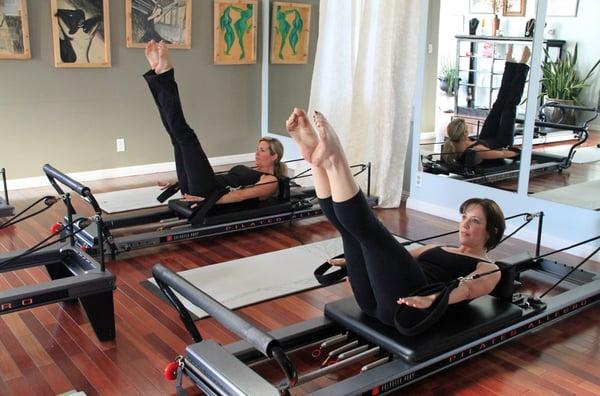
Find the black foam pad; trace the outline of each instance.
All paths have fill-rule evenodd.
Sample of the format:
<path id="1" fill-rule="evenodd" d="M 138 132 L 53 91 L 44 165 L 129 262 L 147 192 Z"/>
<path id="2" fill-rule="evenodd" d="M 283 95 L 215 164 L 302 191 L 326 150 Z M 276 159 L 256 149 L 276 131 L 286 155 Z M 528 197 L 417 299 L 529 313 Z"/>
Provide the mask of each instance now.
<path id="1" fill-rule="evenodd" d="M 487 334 L 494 332 L 518 321 L 522 318 L 522 310 L 515 305 L 488 295 L 477 298 L 468 304 L 458 304 L 450 305 L 446 313 L 435 325 L 425 332 L 415 336 L 403 336 L 393 327 L 385 325 L 378 320 L 363 313 L 356 303 L 353 297 L 348 298 L 325 305 L 325 316 L 329 318 L 365 339 L 389 351 L 410 362 L 420 362 L 448 351 L 473 341 Z"/>
<path id="2" fill-rule="evenodd" d="M 292 203 L 288 201 L 281 202 L 273 199 L 261 201 L 257 200 L 249 200 L 237 203 L 215 205 L 206 215 L 201 225 L 209 225 L 222 224 L 230 222 L 247 220 L 280 213 L 286 213 L 292 211 Z M 169 200 L 169 208 L 184 218 L 190 218 L 194 213 L 194 209 L 191 208 L 192 203 L 178 200 Z"/>

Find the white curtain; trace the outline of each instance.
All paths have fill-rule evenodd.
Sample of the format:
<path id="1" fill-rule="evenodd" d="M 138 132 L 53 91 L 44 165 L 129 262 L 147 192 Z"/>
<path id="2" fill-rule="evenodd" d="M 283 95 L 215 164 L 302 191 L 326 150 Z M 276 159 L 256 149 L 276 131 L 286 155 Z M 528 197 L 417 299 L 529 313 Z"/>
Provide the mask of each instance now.
<path id="1" fill-rule="evenodd" d="M 371 161 L 373 165 L 372 192 L 379 197 L 380 207 L 396 207 L 400 205 L 403 182 L 403 171 L 411 122 L 413 96 L 416 82 L 419 24 L 419 0 L 320 0 L 319 33 L 311 90 L 309 111 L 319 110 L 327 117 L 340 137 L 351 164 Z"/>

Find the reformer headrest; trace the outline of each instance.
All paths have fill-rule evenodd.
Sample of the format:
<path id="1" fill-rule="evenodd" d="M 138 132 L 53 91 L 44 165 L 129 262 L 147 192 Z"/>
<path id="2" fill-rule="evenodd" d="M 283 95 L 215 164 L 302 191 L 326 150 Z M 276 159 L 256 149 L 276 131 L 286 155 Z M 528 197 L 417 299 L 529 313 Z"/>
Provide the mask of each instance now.
<path id="1" fill-rule="evenodd" d="M 289 201 L 290 199 L 290 178 L 288 177 L 279 177 L 277 178 L 278 184 L 278 197 L 277 197 L 279 201 Z"/>
<path id="2" fill-rule="evenodd" d="M 490 295 L 506 300 L 510 301 L 515 291 L 515 282 L 519 266 L 525 265 L 531 261 L 533 257 L 530 252 L 524 252 L 496 262 L 495 263 L 501 270 L 501 277 L 498 283 Z"/>

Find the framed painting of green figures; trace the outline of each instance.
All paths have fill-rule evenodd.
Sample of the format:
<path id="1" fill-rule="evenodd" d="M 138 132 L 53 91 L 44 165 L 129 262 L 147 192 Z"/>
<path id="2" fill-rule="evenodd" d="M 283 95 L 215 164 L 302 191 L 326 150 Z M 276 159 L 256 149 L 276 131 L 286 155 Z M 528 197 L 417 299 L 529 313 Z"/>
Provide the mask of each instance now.
<path id="1" fill-rule="evenodd" d="M 54 51 L 55 66 L 62 68 L 86 68 L 111 67 L 110 46 L 109 0 L 51 0 L 51 11 Z"/>
<path id="2" fill-rule="evenodd" d="M 308 56 L 309 34 L 311 5 L 306 4 L 279 2 L 274 2 L 273 7 L 271 37 L 271 62 L 275 64 L 303 64 L 307 63 Z"/>
<path id="3" fill-rule="evenodd" d="M 0 0 L 0 59 L 30 59 L 29 35 L 27 11 L 26 0 Z"/>
<path id="4" fill-rule="evenodd" d="M 214 64 L 252 64 L 256 63 L 257 30 L 256 26 L 258 10 L 258 0 L 215 0 L 214 5 Z"/>
<path id="5" fill-rule="evenodd" d="M 148 41 L 153 40 L 158 42 L 165 41 L 168 48 L 191 49 L 192 0 L 126 0 L 126 47 L 131 48 L 143 48 Z"/>

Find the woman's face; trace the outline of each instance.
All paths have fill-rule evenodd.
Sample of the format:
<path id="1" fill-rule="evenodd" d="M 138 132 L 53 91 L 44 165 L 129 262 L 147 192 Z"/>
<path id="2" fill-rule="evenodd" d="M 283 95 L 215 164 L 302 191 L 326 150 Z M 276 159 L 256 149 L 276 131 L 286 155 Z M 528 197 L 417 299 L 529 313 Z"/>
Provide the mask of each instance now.
<path id="1" fill-rule="evenodd" d="M 255 160 L 257 168 L 267 168 L 273 166 L 273 165 L 277 158 L 277 154 L 272 154 L 269 147 L 269 143 L 265 141 L 260 141 L 257 146 L 255 156 Z"/>
<path id="2" fill-rule="evenodd" d="M 477 204 L 474 204 L 467 207 L 462 215 L 461 221 L 459 225 L 459 240 L 461 245 L 473 248 L 483 248 L 490 237 L 486 229 L 487 225 L 487 220 L 484 212 L 481 206 Z"/>

